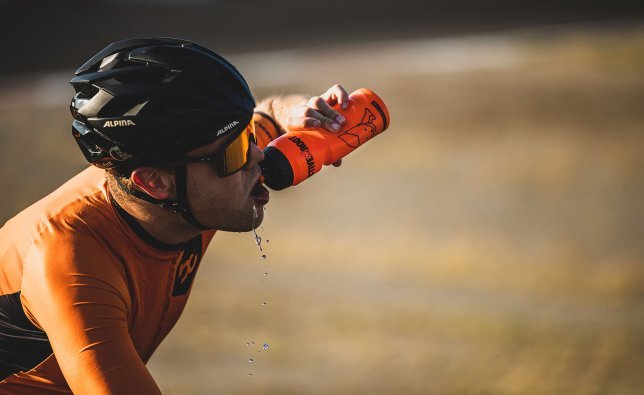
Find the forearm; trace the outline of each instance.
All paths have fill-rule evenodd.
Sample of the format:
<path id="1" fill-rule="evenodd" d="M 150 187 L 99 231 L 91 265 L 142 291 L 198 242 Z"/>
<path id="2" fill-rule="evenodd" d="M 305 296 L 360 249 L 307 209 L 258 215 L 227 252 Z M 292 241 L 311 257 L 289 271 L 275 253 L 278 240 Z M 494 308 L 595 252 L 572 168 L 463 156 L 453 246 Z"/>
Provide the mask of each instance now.
<path id="1" fill-rule="evenodd" d="M 305 106 L 310 97 L 303 95 L 288 95 L 286 96 L 271 96 L 263 100 L 256 106 L 255 110 L 264 113 L 272 118 L 280 128 L 282 133 L 288 131 L 288 121 L 294 108 Z"/>
<path id="2" fill-rule="evenodd" d="M 347 120 L 333 107 L 338 105 L 343 109 L 347 108 L 349 100 L 346 90 L 341 85 L 336 84 L 320 95 L 311 97 L 299 94 L 282 96 L 271 96 L 263 100 L 256 106 L 255 111 L 265 114 L 278 129 L 278 135 L 295 130 L 313 130 L 321 128 L 331 132 L 338 132 Z"/>

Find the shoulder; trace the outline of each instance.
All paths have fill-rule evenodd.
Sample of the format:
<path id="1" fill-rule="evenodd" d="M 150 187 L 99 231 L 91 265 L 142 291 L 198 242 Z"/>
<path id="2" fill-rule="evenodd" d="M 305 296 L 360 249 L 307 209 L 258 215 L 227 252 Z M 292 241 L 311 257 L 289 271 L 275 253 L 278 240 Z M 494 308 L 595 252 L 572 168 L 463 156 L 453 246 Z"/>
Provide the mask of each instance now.
<path id="1" fill-rule="evenodd" d="M 116 252 L 117 248 L 110 245 L 108 234 L 117 230 L 109 216 L 109 212 L 101 203 L 91 202 L 94 197 L 90 196 L 85 199 L 79 199 L 64 206 L 61 211 L 42 220 L 29 245 L 24 253 L 22 282 L 21 286 L 23 306 L 30 319 L 37 325 L 41 317 L 54 310 L 55 304 L 59 306 L 72 306 L 78 303 L 105 303 L 116 307 L 126 316 L 131 308 L 130 298 L 124 268 Z"/>
<path id="2" fill-rule="evenodd" d="M 30 269 L 44 270 L 52 274 L 86 273 L 102 277 L 113 276 L 115 272 L 123 272 L 114 253 L 116 249 L 110 246 L 110 235 L 119 233 L 118 221 L 105 192 L 103 171 L 98 172 L 93 169 L 88 169 L 75 177 L 45 199 L 44 205 L 37 210 L 39 214 L 32 233 L 31 242 L 25 255 L 25 265 Z"/>

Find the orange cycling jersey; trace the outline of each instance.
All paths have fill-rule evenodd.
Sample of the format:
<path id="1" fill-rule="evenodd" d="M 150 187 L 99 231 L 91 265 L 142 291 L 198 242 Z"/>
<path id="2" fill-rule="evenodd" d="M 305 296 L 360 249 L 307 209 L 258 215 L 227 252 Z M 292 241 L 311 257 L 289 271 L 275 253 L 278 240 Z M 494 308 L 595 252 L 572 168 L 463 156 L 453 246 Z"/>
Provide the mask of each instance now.
<path id="1" fill-rule="evenodd" d="M 80 173 L 57 190 L 8 221 L 0 230 L 0 394 L 78 393 L 97 394 L 109 393 L 140 394 L 142 388 L 157 388 L 145 365 L 155 350 L 175 324 L 185 307 L 202 255 L 215 233 L 209 230 L 181 245 L 169 245 L 154 239 L 123 209 L 111 198 L 107 189 L 104 170 L 92 167 Z M 277 125 L 265 114 L 255 114 L 258 144 L 261 148 L 278 135 Z"/>

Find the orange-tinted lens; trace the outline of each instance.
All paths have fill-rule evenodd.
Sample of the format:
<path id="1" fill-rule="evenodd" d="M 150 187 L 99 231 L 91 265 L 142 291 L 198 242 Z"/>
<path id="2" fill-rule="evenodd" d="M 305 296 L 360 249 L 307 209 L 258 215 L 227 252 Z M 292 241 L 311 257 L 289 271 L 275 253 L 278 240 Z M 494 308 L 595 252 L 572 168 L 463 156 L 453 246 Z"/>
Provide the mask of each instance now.
<path id="1" fill-rule="evenodd" d="M 218 171 L 221 176 L 227 176 L 241 169 L 248 162 L 248 153 L 250 146 L 250 142 L 256 143 L 255 134 L 255 128 L 254 123 L 251 119 L 251 121 L 244 131 L 237 136 L 220 154 L 221 158 L 218 162 Z"/>

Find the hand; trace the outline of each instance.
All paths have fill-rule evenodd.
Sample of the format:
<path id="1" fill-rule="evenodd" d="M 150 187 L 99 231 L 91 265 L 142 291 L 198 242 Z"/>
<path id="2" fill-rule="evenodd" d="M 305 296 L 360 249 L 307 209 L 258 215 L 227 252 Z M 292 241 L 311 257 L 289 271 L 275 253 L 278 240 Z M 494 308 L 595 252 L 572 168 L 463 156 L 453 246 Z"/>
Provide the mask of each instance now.
<path id="1" fill-rule="evenodd" d="M 345 123 L 346 119 L 338 112 L 331 107 L 339 103 L 342 109 L 346 109 L 349 102 L 348 94 L 344 88 L 337 83 L 320 96 L 311 97 L 305 105 L 296 107 L 293 109 L 287 122 L 287 128 L 290 130 L 309 130 L 316 129 L 320 127 L 330 132 L 337 132 L 341 129 L 341 125 Z"/>
<path id="2" fill-rule="evenodd" d="M 347 92 L 339 83 L 330 88 L 320 96 L 311 97 L 305 106 L 296 107 L 292 112 L 288 120 L 288 129 L 310 130 L 319 128 L 320 126 L 331 132 L 337 132 L 341 129 L 341 125 L 346 122 L 346 118 L 331 107 L 339 103 L 342 109 L 347 109 L 349 102 L 349 96 Z M 337 167 L 342 165 L 342 159 L 340 159 L 332 164 Z"/>

